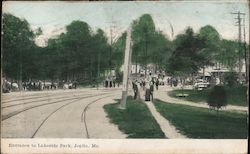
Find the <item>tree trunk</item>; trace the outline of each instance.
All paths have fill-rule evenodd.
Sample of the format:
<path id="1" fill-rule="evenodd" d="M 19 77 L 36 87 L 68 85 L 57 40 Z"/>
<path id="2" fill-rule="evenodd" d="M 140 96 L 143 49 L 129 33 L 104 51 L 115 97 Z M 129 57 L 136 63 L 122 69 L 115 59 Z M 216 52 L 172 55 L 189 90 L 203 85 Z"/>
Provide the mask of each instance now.
<path id="1" fill-rule="evenodd" d="M 97 72 L 97 80 L 96 78 L 97 84 L 97 91 L 99 87 L 99 83 L 100 71 L 100 54 L 98 54 L 98 59 Z"/>
<path id="2" fill-rule="evenodd" d="M 205 78 L 205 66 L 203 66 L 203 81 Z"/>
<path id="3" fill-rule="evenodd" d="M 193 87 L 194 85 L 194 73 L 192 73 L 191 76 L 191 80 Z"/>
<path id="4" fill-rule="evenodd" d="M 18 87 L 21 92 L 22 89 L 22 78 L 23 72 L 22 68 L 23 70 L 22 61 L 22 54 L 20 49 L 20 65 L 19 70 L 20 68 L 19 72 L 19 76 Z"/>

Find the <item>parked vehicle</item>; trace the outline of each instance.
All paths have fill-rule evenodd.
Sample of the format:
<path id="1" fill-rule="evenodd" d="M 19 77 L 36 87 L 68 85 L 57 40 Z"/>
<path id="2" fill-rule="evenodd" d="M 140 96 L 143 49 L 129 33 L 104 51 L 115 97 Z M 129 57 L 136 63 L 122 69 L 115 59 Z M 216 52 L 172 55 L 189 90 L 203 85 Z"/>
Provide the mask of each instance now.
<path id="1" fill-rule="evenodd" d="M 201 90 L 202 90 L 209 87 L 210 85 L 211 84 L 207 81 L 202 79 L 197 79 L 197 80 L 194 85 L 194 89 Z"/>

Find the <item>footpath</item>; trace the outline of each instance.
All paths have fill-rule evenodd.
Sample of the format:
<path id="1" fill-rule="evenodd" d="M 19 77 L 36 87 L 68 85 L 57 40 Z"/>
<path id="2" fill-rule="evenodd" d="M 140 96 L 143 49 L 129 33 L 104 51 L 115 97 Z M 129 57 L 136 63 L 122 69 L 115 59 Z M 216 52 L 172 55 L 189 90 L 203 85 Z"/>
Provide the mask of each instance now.
<path id="1" fill-rule="evenodd" d="M 160 115 L 160 114 L 156 109 L 152 102 L 148 101 L 145 102 L 145 103 L 149 109 L 152 114 L 159 125 L 161 129 L 167 138 L 171 139 L 184 138 L 188 138 L 180 133 L 179 132 L 167 119 Z"/>
<path id="2" fill-rule="evenodd" d="M 145 101 L 145 103 L 154 117 L 157 122 L 167 138 L 173 139 L 182 138 L 187 138 L 186 136 L 182 134 L 164 117 L 158 112 L 152 102 L 148 101 Z M 209 108 L 209 106 L 204 102 L 195 103 L 190 101 L 186 101 L 181 99 L 173 98 L 168 95 L 168 92 L 174 90 L 174 88 L 173 87 L 165 86 L 159 86 L 159 89 L 154 91 L 154 99 L 158 99 L 163 101 L 165 102 L 179 104 L 187 105 L 197 107 L 205 108 Z M 247 112 L 248 108 L 248 107 L 237 106 L 231 105 L 227 105 L 227 107 L 222 109 L 222 110 L 231 111 L 243 112 Z M 141 98 L 143 98 L 146 96 L 142 93 L 144 92 L 142 91 L 139 93 L 141 94 Z"/>
<path id="3" fill-rule="evenodd" d="M 154 91 L 154 98 L 157 99 L 161 100 L 165 102 L 179 104 L 187 105 L 197 107 L 205 108 L 209 108 L 209 107 L 206 102 L 202 102 L 196 103 L 193 102 L 180 99 L 171 97 L 168 94 L 168 92 L 173 90 L 177 88 L 175 88 L 167 86 L 159 86 L 159 90 L 158 91 Z M 227 107 L 222 108 L 222 110 L 229 111 L 246 112 L 248 111 L 248 107 L 241 106 L 229 105 L 225 106 Z"/>

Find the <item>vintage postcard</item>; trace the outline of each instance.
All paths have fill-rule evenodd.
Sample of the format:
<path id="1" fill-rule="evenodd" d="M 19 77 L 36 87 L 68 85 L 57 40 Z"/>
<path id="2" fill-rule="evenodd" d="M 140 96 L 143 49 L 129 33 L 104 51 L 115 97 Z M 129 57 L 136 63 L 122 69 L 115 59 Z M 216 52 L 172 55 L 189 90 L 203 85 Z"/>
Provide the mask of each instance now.
<path id="1" fill-rule="evenodd" d="M 222 153 L 242 154 L 247 152 L 248 127 L 249 75 L 249 5 L 247 0 L 223 1 L 109 1 L 97 2 L 75 1 L 6 1 L 2 2 L 1 69 L 1 153 L 137 153 L 179 153 L 183 154 Z"/>

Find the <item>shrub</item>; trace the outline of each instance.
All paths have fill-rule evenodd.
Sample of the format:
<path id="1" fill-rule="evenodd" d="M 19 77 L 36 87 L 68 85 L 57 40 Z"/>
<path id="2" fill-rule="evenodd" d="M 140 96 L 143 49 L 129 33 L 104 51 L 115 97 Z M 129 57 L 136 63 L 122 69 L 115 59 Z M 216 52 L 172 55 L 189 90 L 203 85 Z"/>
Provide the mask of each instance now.
<path id="1" fill-rule="evenodd" d="M 213 108 L 217 108 L 217 110 L 221 108 L 222 106 L 226 106 L 227 104 L 227 97 L 226 92 L 223 86 L 214 86 L 208 95 L 208 97 L 207 102 L 209 106 Z"/>
<path id="2" fill-rule="evenodd" d="M 226 74 L 224 78 L 225 84 L 229 86 L 230 87 L 231 87 L 237 84 L 238 76 L 236 72 L 231 72 L 227 74 Z"/>

